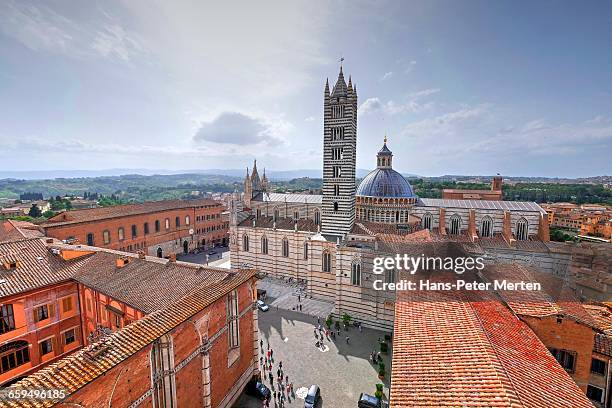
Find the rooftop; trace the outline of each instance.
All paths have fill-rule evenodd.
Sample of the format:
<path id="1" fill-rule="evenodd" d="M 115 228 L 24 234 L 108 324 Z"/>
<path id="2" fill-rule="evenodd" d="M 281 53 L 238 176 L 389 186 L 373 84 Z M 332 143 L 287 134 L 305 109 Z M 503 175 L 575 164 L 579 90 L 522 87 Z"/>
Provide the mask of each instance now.
<path id="1" fill-rule="evenodd" d="M 222 206 L 222 203 L 209 199 L 199 199 L 195 200 L 175 200 L 153 201 L 136 204 L 132 204 L 115 206 L 74 210 L 62 212 L 51 218 L 41 226 L 45 227 L 49 227 L 94 221 L 98 221 L 115 218 L 133 215 L 139 215 L 159 212 L 177 209 L 193 208 L 211 206 Z"/>
<path id="2" fill-rule="evenodd" d="M 280 230 L 294 230 L 296 221 L 292 218 L 284 218 L 278 217 L 275 222 L 274 217 L 268 216 L 264 216 L 256 217 L 252 215 L 237 224 L 240 226 L 253 227 L 253 221 L 255 221 L 255 227 L 260 228 L 271 228 L 275 227 Z M 298 231 L 317 232 L 319 228 L 312 219 L 297 219 L 297 227 Z"/>
<path id="3" fill-rule="evenodd" d="M 306 194 L 284 193 L 262 193 L 255 197 L 254 201 L 259 201 L 275 203 L 295 203 L 322 204 L 322 195 L 316 194 Z"/>
<path id="4" fill-rule="evenodd" d="M 29 238 L 38 238 L 44 236 L 37 225 L 29 222 L 13 220 L 8 219 L 0 223 L 0 242 L 4 242 L 21 240 Z"/>
<path id="5" fill-rule="evenodd" d="M 501 302 L 484 292 L 474 292 L 469 296 L 459 292 L 424 292 L 402 291 L 396 301 L 390 403 L 390 408 L 459 406 L 464 407 L 542 407 L 549 406 L 573 408 L 593 406 L 584 394 L 525 323 L 516 318 Z"/>
<path id="6" fill-rule="evenodd" d="M 507 201 L 479 200 L 438 199 L 437 198 L 421 198 L 417 201 L 417 205 L 428 207 L 457 208 L 478 209 L 506 210 L 521 211 L 533 211 L 542 213 L 546 213 L 537 203 L 533 202 Z"/>

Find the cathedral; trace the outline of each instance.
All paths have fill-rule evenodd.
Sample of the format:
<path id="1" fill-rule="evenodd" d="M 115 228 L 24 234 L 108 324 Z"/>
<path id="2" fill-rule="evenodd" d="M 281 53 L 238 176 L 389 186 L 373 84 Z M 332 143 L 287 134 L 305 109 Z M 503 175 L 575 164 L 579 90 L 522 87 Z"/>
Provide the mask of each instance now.
<path id="1" fill-rule="evenodd" d="M 459 245 L 468 252 L 486 254 L 492 258 L 525 261 L 549 270 L 559 268 L 549 262 L 549 257 L 536 255 L 550 252 L 546 245 L 549 233 L 546 213 L 537 203 L 480 199 L 418 198 L 409 182 L 393 168 L 393 155 L 386 137 L 375 159 L 376 167 L 356 187 L 357 90 L 350 77 L 347 84 L 342 68 L 332 89 L 325 83 L 323 103 L 323 195 L 272 193 L 265 172 L 260 179 L 255 162 L 251 174 L 246 174 L 242 210 L 235 209 L 231 215 L 230 237 L 231 261 L 234 266 L 246 264 L 275 277 L 290 277 L 304 284 L 313 297 L 334 302 L 336 314 L 348 313 L 368 325 L 388 329 L 392 327 L 394 294 L 373 290 L 372 266 L 374 257 L 397 253 L 397 245 L 418 242 Z M 495 178 L 491 196 L 501 196 L 501 178 Z M 390 271 L 384 279 L 393 283 L 397 277 Z"/>

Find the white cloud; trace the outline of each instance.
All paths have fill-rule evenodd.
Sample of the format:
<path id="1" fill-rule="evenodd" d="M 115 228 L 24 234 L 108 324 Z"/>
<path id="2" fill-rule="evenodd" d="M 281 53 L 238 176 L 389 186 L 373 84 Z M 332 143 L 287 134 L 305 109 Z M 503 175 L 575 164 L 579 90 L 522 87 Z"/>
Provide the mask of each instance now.
<path id="1" fill-rule="evenodd" d="M 393 73 L 392 71 L 388 71 L 390 72 L 386 72 L 381 78 L 381 81 L 383 81 L 390 78 L 391 76 L 392 78 Z"/>
<path id="2" fill-rule="evenodd" d="M 359 106 L 359 113 L 365 115 L 378 112 L 381 112 L 388 115 L 394 115 L 398 114 L 419 112 L 430 109 L 434 106 L 434 102 L 422 102 L 418 100 L 435 94 L 441 91 L 437 88 L 431 88 L 408 94 L 406 100 L 402 102 L 397 102 L 390 100 L 384 103 L 377 97 L 372 97 L 367 99 Z"/>
<path id="3" fill-rule="evenodd" d="M 212 142 L 224 144 L 245 145 L 252 145 L 262 143 L 272 144 L 280 142 L 273 124 L 267 123 L 262 119 L 253 117 L 237 112 L 223 112 L 213 120 L 202 123 L 200 127 L 194 136 L 194 141 L 199 142 Z"/>

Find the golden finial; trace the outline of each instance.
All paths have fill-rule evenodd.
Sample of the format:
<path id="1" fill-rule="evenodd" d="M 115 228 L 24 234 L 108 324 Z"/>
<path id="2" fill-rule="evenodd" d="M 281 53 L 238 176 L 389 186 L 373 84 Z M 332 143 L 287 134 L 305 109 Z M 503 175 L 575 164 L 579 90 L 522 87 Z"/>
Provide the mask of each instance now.
<path id="1" fill-rule="evenodd" d="M 385 132 L 384 140 L 384 144 L 388 143 L 387 142 L 387 136 Z"/>

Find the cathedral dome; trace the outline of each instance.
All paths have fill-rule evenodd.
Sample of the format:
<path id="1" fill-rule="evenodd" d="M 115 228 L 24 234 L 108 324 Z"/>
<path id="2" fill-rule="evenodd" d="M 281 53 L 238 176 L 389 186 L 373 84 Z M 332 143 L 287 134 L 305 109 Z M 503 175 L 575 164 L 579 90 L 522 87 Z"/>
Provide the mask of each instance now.
<path id="1" fill-rule="evenodd" d="M 401 174 L 394 170 L 389 168 L 385 169 L 381 168 L 377 168 L 368 174 L 361 182 L 356 192 L 356 196 L 371 197 L 398 198 L 411 198 L 416 197 L 411 186 L 405 178 Z"/>
<path id="2" fill-rule="evenodd" d="M 377 155 L 377 168 L 368 174 L 361 182 L 356 192 L 356 196 L 367 197 L 402 198 L 416 198 L 411 185 L 408 182 L 401 174 L 392 169 L 392 153 L 387 146 L 387 138 L 385 137 L 383 146 Z"/>

